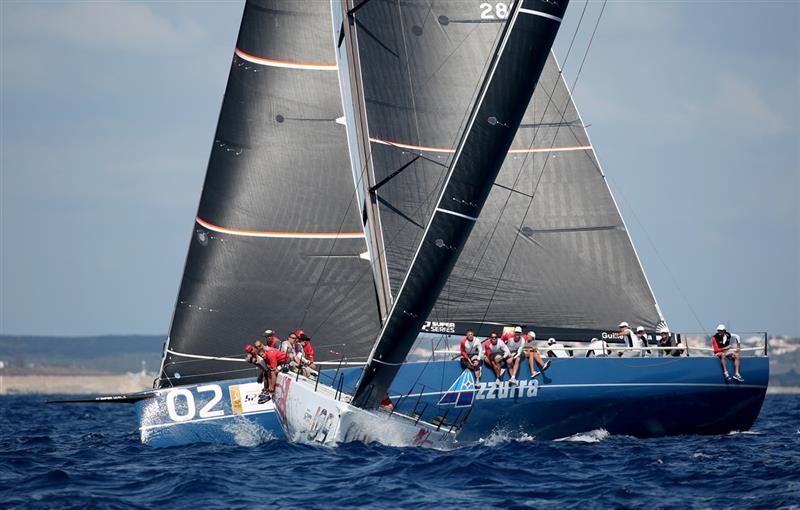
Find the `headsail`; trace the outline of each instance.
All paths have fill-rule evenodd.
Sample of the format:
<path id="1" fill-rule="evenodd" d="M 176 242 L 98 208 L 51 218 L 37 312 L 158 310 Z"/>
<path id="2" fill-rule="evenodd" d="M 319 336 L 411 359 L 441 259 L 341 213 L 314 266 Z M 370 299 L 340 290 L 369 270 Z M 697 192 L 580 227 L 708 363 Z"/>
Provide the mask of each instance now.
<path id="1" fill-rule="evenodd" d="M 375 406 L 389 385 L 415 340 L 419 329 L 430 313 L 482 209 L 532 95 L 559 27 L 567 2 L 556 3 L 542 0 L 522 0 L 514 3 L 508 22 L 503 27 L 498 47 L 495 51 L 455 153 L 443 187 L 416 253 L 383 327 L 355 393 L 353 402 L 362 408 Z"/>
<path id="2" fill-rule="evenodd" d="M 159 387 L 246 376 L 253 370 L 237 360 L 244 343 L 257 339 L 268 326 L 282 335 L 302 325 L 320 345 L 347 343 L 347 356 L 367 356 L 380 325 L 373 282 L 370 277 L 363 230 L 355 200 L 344 126 L 335 121 L 343 115 L 334 52 L 330 9 L 317 3 L 268 0 L 246 3 L 178 298 L 158 383 Z M 339 358 L 342 348 L 317 348 L 319 359 Z"/>

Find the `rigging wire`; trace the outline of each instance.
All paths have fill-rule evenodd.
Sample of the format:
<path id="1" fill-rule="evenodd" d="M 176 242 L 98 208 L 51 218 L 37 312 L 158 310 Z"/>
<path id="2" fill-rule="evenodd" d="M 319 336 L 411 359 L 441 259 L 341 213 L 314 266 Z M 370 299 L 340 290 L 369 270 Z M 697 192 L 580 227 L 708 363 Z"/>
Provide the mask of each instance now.
<path id="1" fill-rule="evenodd" d="M 520 236 L 514 236 L 511 248 L 505 260 L 499 276 L 492 292 L 481 322 L 485 321 L 497 292 L 517 242 Z M 608 0 L 604 0 L 601 10 L 599 14 L 583 57 L 571 89 L 574 91 L 578 82 L 580 75 L 593 42 Z M 521 229 L 530 212 L 533 201 L 537 193 L 538 189 L 547 167 L 552 152 L 548 151 L 545 155 L 545 161 L 534 188 L 531 195 L 527 209 L 520 223 L 519 228 Z M 561 126 L 559 124 L 554 135 L 551 149 L 555 146 L 557 134 Z M 561 113 L 561 122 L 563 123 L 566 112 L 567 103 Z M 588 0 L 585 4 L 588 5 Z"/>
<path id="2" fill-rule="evenodd" d="M 617 188 L 619 195 L 627 205 L 627 208 L 640 228 L 651 247 L 670 277 L 676 289 L 681 296 L 702 331 L 708 336 L 709 330 L 705 327 L 688 298 L 678 283 L 677 279 L 671 269 L 667 264 L 651 237 L 636 213 L 631 203 L 627 198 L 622 190 L 619 186 Z"/>
<path id="3" fill-rule="evenodd" d="M 458 300 L 459 304 L 455 313 L 459 312 L 461 303 L 465 302 L 465 298 L 471 287 L 477 275 L 479 269 L 491 247 L 494 236 L 509 204 L 509 200 L 506 200 L 491 231 L 492 232 L 475 267 L 474 271 L 467 284 L 464 291 Z M 529 148 L 533 147 L 544 119 L 550 106 L 553 102 L 553 95 L 559 83 L 557 79 L 550 93 L 539 123 L 538 123 L 531 140 Z M 569 58 L 578 33 L 583 21 L 588 5 L 588 0 L 586 0 L 577 25 L 570 42 L 564 61 L 565 66 Z M 516 188 L 522 176 L 526 163 L 528 157 L 531 153 L 526 153 L 525 157 L 516 176 L 512 188 Z M 484 321 L 491 305 L 491 299 L 483 318 Z M 564 68 L 559 69 L 559 79 Z M 502 276 L 501 272 L 501 276 L 498 280 L 498 285 Z M 535 154 L 532 158 L 532 163 L 535 158 Z M 562 114 L 562 122 L 564 116 Z M 532 193 L 531 199 L 534 197 Z M 554 140 L 553 145 L 555 142 L 555 135 Z M 548 158 L 550 153 L 548 152 Z"/>

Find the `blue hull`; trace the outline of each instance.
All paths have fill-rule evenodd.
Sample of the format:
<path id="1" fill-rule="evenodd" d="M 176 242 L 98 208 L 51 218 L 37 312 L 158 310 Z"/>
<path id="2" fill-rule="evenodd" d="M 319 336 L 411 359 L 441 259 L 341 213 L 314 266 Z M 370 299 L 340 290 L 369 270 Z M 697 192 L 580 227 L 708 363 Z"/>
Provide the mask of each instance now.
<path id="1" fill-rule="evenodd" d="M 421 412 L 424 420 L 444 417 L 443 427 L 462 426 L 458 439 L 464 442 L 475 441 L 502 430 L 509 434 L 525 434 L 541 439 L 552 439 L 597 429 L 606 429 L 609 433 L 646 437 L 689 434 L 721 434 L 736 430 L 748 430 L 757 418 L 766 392 L 769 375 L 768 357 L 743 358 L 741 373 L 746 383 L 725 382 L 717 358 L 575 358 L 555 360 L 548 371 L 530 381 L 527 364 L 521 369 L 519 386 L 484 384 L 473 393 L 471 407 L 439 406 L 438 402 L 461 373 L 458 361 L 405 364 L 390 391 L 398 411 L 406 413 Z M 269 438 L 281 438 L 283 434 L 271 404 L 259 406 L 253 401 L 259 387 L 248 379 L 164 390 L 154 398 L 137 403 L 142 441 L 155 446 L 167 446 L 199 442 L 254 444 Z M 360 374 L 360 368 L 342 369 L 344 391 L 351 391 Z M 322 382 L 332 382 L 333 371 L 322 375 Z M 489 372 L 484 370 L 484 382 Z"/>

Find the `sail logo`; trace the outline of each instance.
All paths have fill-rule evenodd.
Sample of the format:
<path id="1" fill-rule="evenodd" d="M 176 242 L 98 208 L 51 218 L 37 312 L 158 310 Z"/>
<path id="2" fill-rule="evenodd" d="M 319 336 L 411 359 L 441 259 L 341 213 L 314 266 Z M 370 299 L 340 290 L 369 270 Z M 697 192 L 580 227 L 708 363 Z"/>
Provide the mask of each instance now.
<path id="1" fill-rule="evenodd" d="M 421 329 L 421 330 L 425 332 L 444 333 L 455 333 L 455 323 L 449 322 L 425 321 Z"/>

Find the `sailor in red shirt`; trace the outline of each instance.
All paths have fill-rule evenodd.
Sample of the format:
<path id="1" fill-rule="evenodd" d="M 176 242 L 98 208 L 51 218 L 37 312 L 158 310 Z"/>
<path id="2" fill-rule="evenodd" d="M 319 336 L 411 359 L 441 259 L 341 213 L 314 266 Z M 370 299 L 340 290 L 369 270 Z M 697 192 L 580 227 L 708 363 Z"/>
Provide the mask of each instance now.
<path id="1" fill-rule="evenodd" d="M 311 338 L 305 334 L 303 332 L 299 338 L 300 345 L 302 349 L 304 361 L 312 370 L 317 371 L 317 366 L 315 365 L 314 356 L 315 355 L 313 347 L 311 344 Z"/>
<path id="2" fill-rule="evenodd" d="M 259 403 L 262 404 L 270 400 L 275 387 L 277 375 L 278 366 L 289 362 L 289 357 L 284 353 L 276 349 L 265 346 L 263 350 L 259 351 L 252 345 L 245 345 L 246 357 L 246 361 L 255 365 L 263 371 L 264 388 L 259 399 Z"/>
<path id="3" fill-rule="evenodd" d="M 481 369 L 481 360 L 483 357 L 483 346 L 480 340 L 475 337 L 472 329 L 468 329 L 465 336 L 460 343 L 460 350 L 461 356 L 460 360 L 462 369 L 464 370 L 468 369 L 472 371 L 475 378 L 476 383 L 480 383 Z"/>
<path id="4" fill-rule="evenodd" d="M 392 401 L 388 394 L 389 393 L 385 393 L 383 398 L 380 403 L 380 407 L 388 411 L 392 411 L 394 410 L 394 406 Z"/>
<path id="5" fill-rule="evenodd" d="M 732 358 L 734 361 L 735 372 L 733 379 L 740 382 L 745 382 L 740 373 L 740 358 L 739 354 L 740 348 L 740 341 L 738 335 L 733 335 L 727 331 L 724 324 L 721 324 L 717 327 L 716 334 L 712 336 L 712 342 L 713 350 L 720 360 L 723 370 L 723 375 L 728 382 L 731 378 L 727 369 L 726 358 Z M 731 339 L 733 337 L 737 344 L 735 349 L 732 348 Z"/>
<path id="6" fill-rule="evenodd" d="M 279 348 L 281 341 L 272 329 L 267 329 L 264 333 L 265 340 L 268 347 L 275 348 Z"/>

